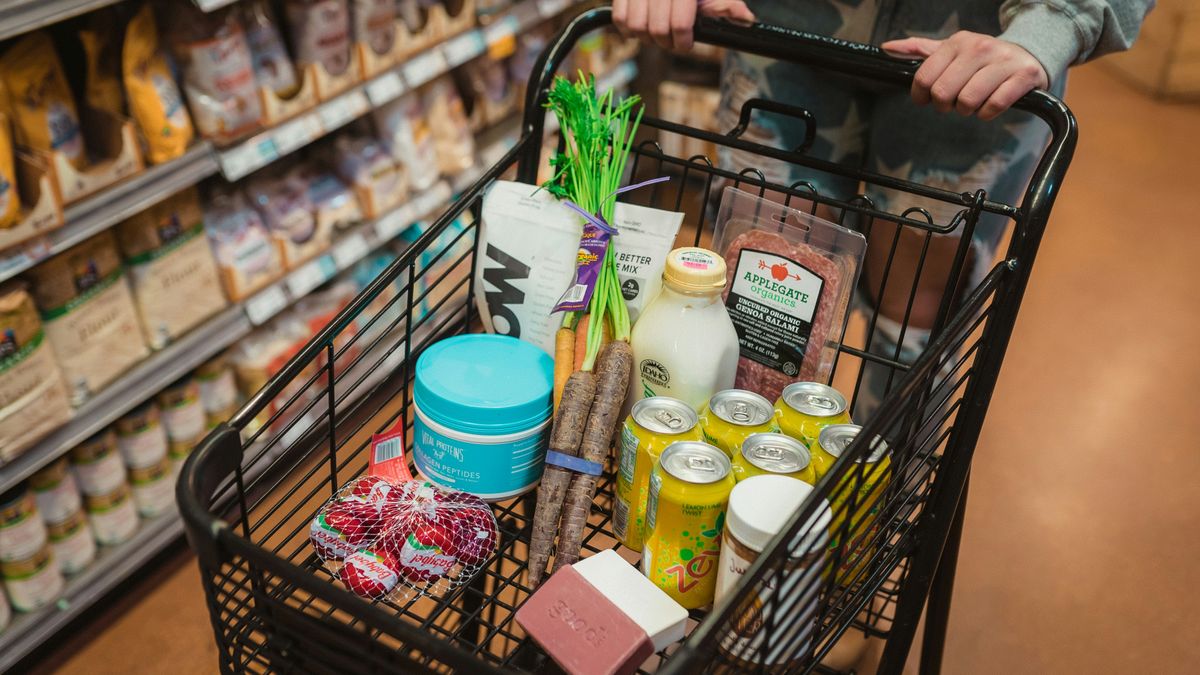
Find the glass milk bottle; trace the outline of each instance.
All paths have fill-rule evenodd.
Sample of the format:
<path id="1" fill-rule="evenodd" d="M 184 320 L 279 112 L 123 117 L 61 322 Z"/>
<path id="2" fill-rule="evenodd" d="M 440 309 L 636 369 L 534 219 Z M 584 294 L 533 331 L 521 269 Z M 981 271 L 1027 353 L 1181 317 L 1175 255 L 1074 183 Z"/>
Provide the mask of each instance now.
<path id="1" fill-rule="evenodd" d="M 637 400 L 660 395 L 681 399 L 697 409 L 705 405 L 715 392 L 733 387 L 739 355 L 738 335 L 722 301 L 722 292 L 726 284 L 726 263 L 718 254 L 702 248 L 686 247 L 673 250 L 667 258 L 661 292 L 645 309 L 632 330 L 631 342 L 634 358 L 634 366 L 628 405 Z"/>

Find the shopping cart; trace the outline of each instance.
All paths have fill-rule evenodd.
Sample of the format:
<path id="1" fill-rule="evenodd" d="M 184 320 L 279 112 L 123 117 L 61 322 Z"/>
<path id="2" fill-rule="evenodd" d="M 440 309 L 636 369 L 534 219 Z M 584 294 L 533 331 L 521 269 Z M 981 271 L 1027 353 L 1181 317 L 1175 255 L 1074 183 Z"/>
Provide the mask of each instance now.
<path id="1" fill-rule="evenodd" d="M 862 433 L 740 583 L 733 599 L 709 613 L 693 612 L 688 637 L 643 663 L 643 671 L 686 673 L 706 671 L 816 671 L 839 637 L 852 628 L 885 640 L 880 672 L 901 670 L 926 605 L 922 669 L 936 672 L 940 662 L 971 459 L 1048 216 L 1074 149 L 1077 128 L 1070 112 L 1052 96 L 1034 91 L 1017 105 L 1047 122 L 1053 136 L 1019 205 L 998 203 L 982 192 L 961 194 L 812 159 L 795 150 L 765 147 L 731 134 L 709 133 L 658 119 L 644 119 L 629 180 L 671 174 L 676 180 L 629 194 L 638 203 L 687 212 L 686 243 L 710 240 L 710 200 L 722 184 L 781 195 L 865 228 L 885 222 L 924 241 L 955 229 L 964 232 L 946 281 L 954 287 L 967 260 L 970 232 L 984 213 L 1008 220 L 1013 234 L 1006 255 L 975 288 L 946 293 L 926 351 L 912 364 L 867 347 L 877 317 L 865 316 L 865 330 L 849 330 L 838 355 L 839 382 L 871 363 L 894 374 L 892 389 Z M 480 329 L 474 295 L 481 199 L 491 182 L 509 173 L 533 183 L 544 152 L 542 102 L 555 72 L 582 35 L 610 24 L 610 10 L 594 9 L 569 22 L 540 59 L 529 84 L 521 139 L 232 417 L 203 440 L 183 469 L 177 493 L 190 540 L 197 553 L 223 671 L 364 672 L 428 670 L 473 673 L 541 671 L 553 665 L 514 620 L 514 612 L 531 593 L 524 577 L 534 495 L 493 505 L 501 530 L 499 550 L 472 582 L 435 597 L 371 603 L 348 592 L 327 572 L 307 541 L 309 520 L 327 498 L 366 467 L 370 435 L 412 422 L 411 387 L 415 359 L 427 345 L 452 334 Z M 696 28 L 697 41 L 798 62 L 885 86 L 909 87 L 917 64 L 888 58 L 875 48 L 773 28 L 748 28 L 704 20 Z M 811 186 L 770 184 L 756 171 L 729 172 L 704 157 L 669 157 L 654 140 L 674 135 L 817 169 L 956 207 L 953 219 L 938 223 L 921 208 L 886 213 L 864 196 L 845 201 L 817 193 Z M 809 574 L 788 592 L 775 592 L 796 569 L 785 545 L 812 522 L 824 498 L 834 505 L 834 534 L 858 536 L 857 559 L 849 564 L 838 550 L 824 563 L 844 573 Z M 584 545 L 589 552 L 616 547 L 610 528 L 612 474 L 601 483 Z M 883 489 L 870 489 L 864 461 L 874 437 L 887 440 L 892 465 Z M 733 643 L 729 637 L 749 626 L 764 638 Z M 767 102 L 761 107 L 811 120 L 809 113 Z"/>

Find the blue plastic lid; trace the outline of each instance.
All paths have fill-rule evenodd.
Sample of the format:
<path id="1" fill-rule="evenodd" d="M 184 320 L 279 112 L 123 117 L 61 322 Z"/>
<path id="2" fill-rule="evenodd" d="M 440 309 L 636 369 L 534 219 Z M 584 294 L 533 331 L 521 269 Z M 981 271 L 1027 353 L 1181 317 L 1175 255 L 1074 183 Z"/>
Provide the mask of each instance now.
<path id="1" fill-rule="evenodd" d="M 496 435 L 520 432 L 543 423 L 552 413 L 553 359 L 539 348 L 513 337 L 487 334 L 466 334 L 445 339 L 429 347 L 417 360 L 413 400 L 427 418 L 443 426 L 466 433 Z"/>

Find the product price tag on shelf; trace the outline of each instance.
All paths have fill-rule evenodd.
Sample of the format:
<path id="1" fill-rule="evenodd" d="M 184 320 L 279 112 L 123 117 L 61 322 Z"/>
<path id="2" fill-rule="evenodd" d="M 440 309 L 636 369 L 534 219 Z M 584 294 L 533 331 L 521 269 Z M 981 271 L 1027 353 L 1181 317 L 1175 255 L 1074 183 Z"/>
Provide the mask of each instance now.
<path id="1" fill-rule="evenodd" d="M 505 59 L 515 53 L 516 45 L 516 34 L 519 30 L 519 24 L 515 16 L 507 15 L 486 28 L 485 38 L 487 43 L 489 56 L 495 60 Z"/>
<path id="2" fill-rule="evenodd" d="M 288 303 L 288 298 L 286 293 L 280 285 L 274 285 L 247 300 L 244 304 L 245 311 L 252 324 L 256 326 L 260 326 L 284 309 Z"/>
<path id="3" fill-rule="evenodd" d="M 278 158 L 280 154 L 275 144 L 274 138 L 269 137 L 255 138 L 227 150 L 219 152 L 219 159 L 223 175 L 230 181 L 239 179 L 268 164 Z"/>
<path id="4" fill-rule="evenodd" d="M 414 220 L 412 204 L 410 202 L 383 216 L 375 222 L 375 231 L 380 242 L 386 242 L 391 240 L 408 228 Z"/>
<path id="5" fill-rule="evenodd" d="M 323 134 L 321 123 L 317 116 L 312 114 L 305 114 L 276 128 L 272 134 L 278 154 L 282 156 L 308 144 Z"/>
<path id="6" fill-rule="evenodd" d="M 330 256 L 322 256 L 304 265 L 289 275 L 286 282 L 289 290 L 294 298 L 298 299 L 304 296 L 333 276 L 336 271 L 336 265 Z"/>
<path id="7" fill-rule="evenodd" d="M 449 67 L 453 68 L 469 61 L 482 54 L 487 46 L 482 32 L 478 30 L 470 30 L 446 42 L 442 48 Z"/>
<path id="8" fill-rule="evenodd" d="M 362 90 L 357 90 L 341 96 L 320 106 L 317 111 L 323 130 L 327 132 L 334 130 L 348 123 L 369 110 L 371 106 Z"/>
<path id="9" fill-rule="evenodd" d="M 405 79 L 411 87 L 415 88 L 435 78 L 448 70 L 448 65 L 442 50 L 434 48 L 417 55 L 403 65 L 403 73 Z"/>
<path id="10" fill-rule="evenodd" d="M 572 0 L 537 0 L 537 5 L 540 15 L 544 18 L 550 18 L 557 15 L 562 12 L 571 4 Z"/>
<path id="11" fill-rule="evenodd" d="M 381 106 L 401 96 L 405 91 L 405 85 L 399 74 L 394 71 L 390 71 L 367 83 L 366 88 L 368 98 L 373 106 Z"/>
<path id="12" fill-rule="evenodd" d="M 338 269 L 346 269 L 365 257 L 372 250 L 366 238 L 362 233 L 354 233 L 344 238 L 335 245 L 332 252 L 334 260 Z"/>

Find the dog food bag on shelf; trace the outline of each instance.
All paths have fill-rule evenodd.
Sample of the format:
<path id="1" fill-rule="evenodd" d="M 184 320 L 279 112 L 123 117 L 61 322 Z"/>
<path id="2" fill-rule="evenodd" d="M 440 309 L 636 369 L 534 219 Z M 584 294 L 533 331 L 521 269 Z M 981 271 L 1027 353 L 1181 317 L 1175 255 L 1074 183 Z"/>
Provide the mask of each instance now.
<path id="1" fill-rule="evenodd" d="M 225 307 L 226 303 L 213 255 L 205 238 L 203 216 L 196 188 L 190 188 L 120 223 L 118 227 L 118 241 L 130 272 L 131 283 L 147 341 L 151 348 L 160 349 Z"/>
<path id="2" fill-rule="evenodd" d="M 148 355 L 132 295 L 128 286 L 112 231 L 105 231 L 38 265 L 29 272 L 34 296 L 45 326 L 46 334 L 61 367 L 70 391 L 73 405 L 79 405 Z"/>
<path id="3" fill-rule="evenodd" d="M 79 115 L 61 63 L 50 36 L 43 30 L 23 36 L 0 57 L 0 78 L 8 94 L 9 109 L 12 113 L 15 139 L 19 145 L 46 152 L 60 151 L 77 168 L 83 168 L 87 162 Z"/>
<path id="4" fill-rule="evenodd" d="M 147 3 L 141 9 L 128 24 L 121 54 L 121 64 L 130 113 L 138 125 L 147 145 L 147 154 L 150 162 L 157 164 L 179 157 L 185 152 L 194 135 L 190 114 L 185 105 L 161 47 L 151 4 Z"/>
<path id="5" fill-rule="evenodd" d="M 285 12 L 298 62 L 302 64 L 320 64 L 330 76 L 340 76 L 351 66 L 351 55 L 350 14 L 347 0 L 285 0 Z"/>
<path id="6" fill-rule="evenodd" d="M 264 0 L 251 0 L 240 5 L 253 61 L 253 69 L 259 86 L 272 90 L 281 97 L 290 96 L 300 84 L 300 79 L 278 29 L 278 24 L 270 4 Z"/>
<path id="7" fill-rule="evenodd" d="M 259 126 L 262 114 L 253 68 L 251 54 L 244 29 L 229 8 L 211 13 L 203 13 L 188 0 L 175 0 L 165 11 L 169 26 L 168 40 L 184 73 L 184 87 L 197 127 L 202 135 L 222 141 L 227 141 L 249 132 Z"/>
<path id="8" fill-rule="evenodd" d="M 228 296 L 233 301 L 240 301 L 283 275 L 282 261 L 262 218 L 240 191 L 232 188 L 219 188 L 211 191 L 206 202 L 205 229 Z"/>
<path id="9" fill-rule="evenodd" d="M 395 161 L 407 169 L 410 187 L 418 192 L 431 187 L 439 178 L 437 148 L 420 96 L 409 94 L 375 109 L 373 115 L 378 133 Z"/>
<path id="10" fill-rule="evenodd" d="M 67 421 L 71 415 L 71 407 L 62 374 L 46 339 L 45 332 L 32 297 L 21 282 L 10 282 L 0 286 L 0 463 L 11 460 L 48 433 Z"/>
<path id="11" fill-rule="evenodd" d="M 20 217 L 20 197 L 16 182 L 15 165 L 15 157 L 9 117 L 0 110 L 0 229 L 9 228 L 16 224 Z M 0 101 L 4 100 L 2 94 L 0 94 Z"/>

